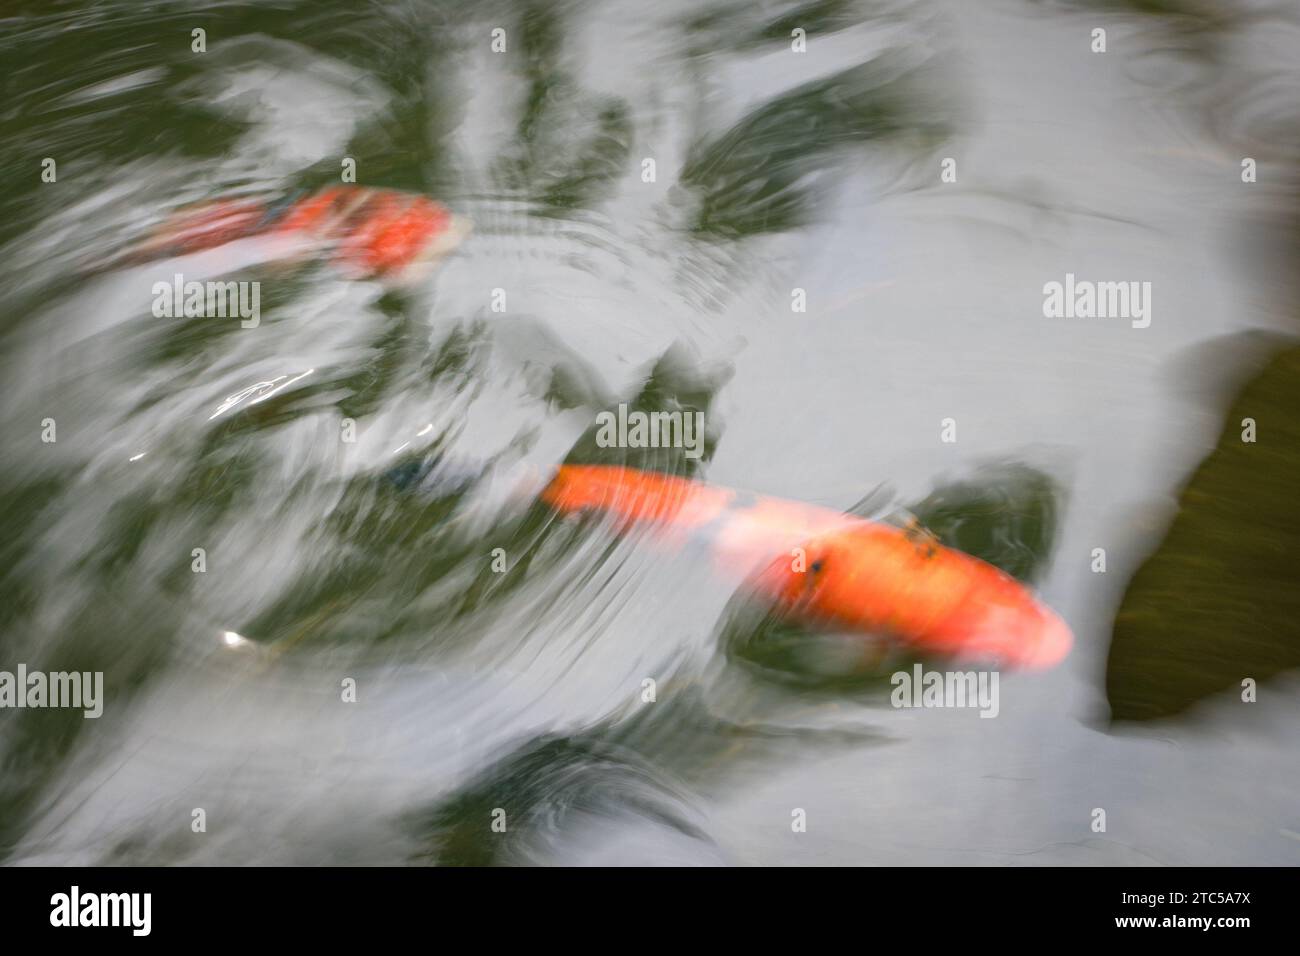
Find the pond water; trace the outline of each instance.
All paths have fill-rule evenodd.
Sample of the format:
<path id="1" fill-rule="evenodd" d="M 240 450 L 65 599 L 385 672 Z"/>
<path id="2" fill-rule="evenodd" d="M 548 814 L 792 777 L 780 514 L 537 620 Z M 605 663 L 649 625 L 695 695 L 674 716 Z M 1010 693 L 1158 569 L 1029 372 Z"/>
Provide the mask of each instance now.
<path id="1" fill-rule="evenodd" d="M 10 709 L 0 716 L 0 856 L 11 863 L 1279 864 L 1300 860 L 1296 679 L 1283 674 L 1247 709 L 1231 689 L 1175 720 L 1125 729 L 1106 725 L 1105 669 L 1112 622 L 1130 576 L 1161 540 L 1182 483 L 1219 437 L 1236 366 L 1225 335 L 1295 328 L 1288 264 L 1271 236 L 1291 227 L 1300 19 L 1289 5 L 1241 5 L 999 2 L 412 3 L 196 7 L 15 5 L 0 26 L 6 65 L 0 281 L 4 390 L 2 667 L 104 672 L 104 714 Z M 583 455 L 847 511 L 868 495 L 911 510 L 936 488 L 1035 474 L 1052 490 L 1034 586 L 1074 629 L 1074 653 L 1051 671 L 1001 674 L 999 711 L 891 708 L 887 680 L 861 677 L 843 645 L 767 667 L 736 651 L 761 628 L 741 598 L 743 573 L 711 561 L 706 541 L 679 548 L 592 522 L 556 521 L 530 500 L 530 477 Z M 176 271 L 231 270 L 200 259 L 104 266 L 176 208 L 230 194 L 287 194 L 338 182 L 344 157 L 355 160 L 358 184 L 427 193 L 473 223 L 473 232 L 425 283 L 399 291 L 329 269 L 236 265 L 261 285 L 260 322 L 155 317 L 150 288 Z M 596 414 L 619 405 L 704 412 L 705 454 L 592 447 Z M 1077 280 L 1149 283 L 1148 318 L 1045 316 L 1044 284 Z M 1258 161 L 1258 182 L 1242 183 L 1242 157 Z"/>

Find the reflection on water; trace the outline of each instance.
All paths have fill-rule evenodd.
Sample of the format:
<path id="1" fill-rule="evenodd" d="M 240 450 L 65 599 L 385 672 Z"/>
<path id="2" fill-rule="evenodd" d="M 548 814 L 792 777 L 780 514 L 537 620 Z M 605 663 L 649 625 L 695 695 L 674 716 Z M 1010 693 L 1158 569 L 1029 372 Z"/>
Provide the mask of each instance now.
<path id="1" fill-rule="evenodd" d="M 1300 19 L 1263 2 L 1232 18 L 1212 2 L 947 4 L 931 0 L 728 3 L 461 3 L 414 2 L 154 11 L 127 4 L 56 10 L 21 2 L 0 26 L 7 75 L 2 120 L 12 164 L 0 202 L 5 467 L 0 472 L 0 667 L 104 672 L 104 717 L 57 709 L 5 710 L 0 718 L 0 856 L 11 862 L 246 863 L 1294 863 L 1295 719 L 1294 548 L 1285 409 L 1296 379 L 1292 351 L 1270 362 L 1223 420 L 1233 374 L 1221 336 L 1258 327 L 1294 335 L 1296 299 L 1289 270 L 1300 121 L 1295 114 Z M 596 519 L 561 519 L 535 499 L 546 475 L 563 461 L 663 471 L 919 528 L 1030 583 L 1074 628 L 1075 652 L 1048 673 L 1003 675 L 999 716 L 889 706 L 890 672 L 914 664 L 894 647 L 803 629 L 751 599 L 742 567 L 719 566 L 697 541 L 673 549 Z M 429 279 L 410 288 L 339 273 L 324 256 L 279 265 L 256 243 L 129 261 L 121 254 L 192 203 L 245 196 L 279 209 L 338 181 L 352 161 L 358 185 L 430 195 L 475 227 Z M 1152 321 L 1043 317 L 1042 288 L 1067 276 L 1152 283 Z M 175 276 L 260 282 L 260 323 L 155 314 L 150 290 Z M 605 447 L 598 415 L 617 411 L 704 415 L 701 455 L 676 447 Z M 1151 733 L 1101 733 L 1089 717 L 1108 706 L 1128 721 L 1191 711 Z M 1172 507 L 1172 496 L 1236 419 L 1254 416 L 1260 441 L 1218 448 Z M 1188 400 L 1166 373 L 1188 354 L 1215 403 Z M 1238 702 L 1242 677 L 1261 682 L 1257 704 Z M 1110 833 L 1088 828 L 1097 806 L 1108 808 Z"/>

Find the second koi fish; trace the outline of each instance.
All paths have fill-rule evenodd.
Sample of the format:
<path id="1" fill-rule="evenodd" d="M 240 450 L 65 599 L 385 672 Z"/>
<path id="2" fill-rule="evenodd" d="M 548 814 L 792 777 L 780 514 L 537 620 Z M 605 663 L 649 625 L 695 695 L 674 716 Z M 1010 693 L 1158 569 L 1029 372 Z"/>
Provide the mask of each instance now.
<path id="1" fill-rule="evenodd" d="M 561 466 L 540 497 L 560 513 L 600 512 L 622 529 L 641 525 L 667 544 L 704 537 L 719 565 L 749 573 L 750 586 L 794 619 L 888 639 L 916 653 L 1035 670 L 1053 667 L 1067 656 L 1073 641 L 1069 626 L 1016 579 L 969 554 L 943 546 L 925 534 L 798 502 L 753 495 L 674 476 L 612 466 Z"/>
<path id="2" fill-rule="evenodd" d="M 177 211 L 153 231 L 152 235 L 126 252 L 116 262 L 143 262 L 242 245 L 242 260 L 271 262 L 293 262 L 323 256 L 348 278 L 377 279 L 391 285 L 409 285 L 425 277 L 442 258 L 456 248 L 469 231 L 469 223 L 426 196 L 392 190 L 351 186 L 327 188 L 292 201 L 270 202 L 255 198 L 221 199 Z"/>

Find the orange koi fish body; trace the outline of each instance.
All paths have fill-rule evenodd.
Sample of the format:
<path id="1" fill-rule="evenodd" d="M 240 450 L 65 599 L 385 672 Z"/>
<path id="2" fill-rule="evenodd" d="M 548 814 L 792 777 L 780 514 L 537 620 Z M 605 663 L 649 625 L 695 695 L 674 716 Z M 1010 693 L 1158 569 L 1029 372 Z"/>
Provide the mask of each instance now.
<path id="1" fill-rule="evenodd" d="M 668 544 L 706 535 L 717 561 L 725 567 L 753 570 L 749 585 L 793 619 L 888 639 L 921 654 L 1035 670 L 1054 666 L 1066 656 L 1073 642 L 1069 626 L 1014 578 L 981 560 L 942 545 L 923 534 L 810 505 L 742 493 L 681 478 L 609 466 L 562 466 L 541 497 L 560 513 L 597 511 L 610 517 L 619 528 L 646 527 Z"/>
<path id="2" fill-rule="evenodd" d="M 391 285 L 408 285 L 425 277 L 439 260 L 456 247 L 469 231 L 469 224 L 426 196 L 390 190 L 348 186 L 327 188 L 290 203 L 275 204 L 251 198 L 222 199 L 182 210 L 165 221 L 153 234 L 122 257 L 126 261 L 144 261 L 203 252 L 243 241 L 257 243 L 255 256 L 267 262 L 292 262 L 323 254 L 350 279 L 377 279 Z"/>

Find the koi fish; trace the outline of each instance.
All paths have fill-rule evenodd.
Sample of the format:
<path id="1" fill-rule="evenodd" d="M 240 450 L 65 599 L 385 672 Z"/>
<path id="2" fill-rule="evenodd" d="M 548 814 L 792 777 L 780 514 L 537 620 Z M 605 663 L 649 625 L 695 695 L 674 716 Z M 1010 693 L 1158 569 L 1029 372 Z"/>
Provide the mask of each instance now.
<path id="1" fill-rule="evenodd" d="M 916 653 L 1036 670 L 1050 668 L 1065 658 L 1073 642 L 1070 627 L 1013 577 L 977 558 L 939 543 L 919 528 L 901 528 L 812 505 L 746 493 L 678 477 L 613 466 L 564 466 L 541 493 L 542 500 L 562 514 L 596 512 L 604 514 L 621 530 L 644 527 L 662 541 L 679 545 L 704 538 L 719 566 L 747 571 L 749 586 L 795 620 L 886 639 Z"/>
<path id="2" fill-rule="evenodd" d="M 399 191 L 352 186 L 326 188 L 299 199 L 278 202 L 246 197 L 218 200 L 181 210 L 157 227 L 152 235 L 126 252 L 117 262 L 141 262 L 202 252 L 246 240 L 259 242 L 258 257 L 264 261 L 296 261 L 322 255 L 349 278 L 377 279 L 393 285 L 408 285 L 422 278 L 469 233 L 469 223 L 427 197 Z"/>

